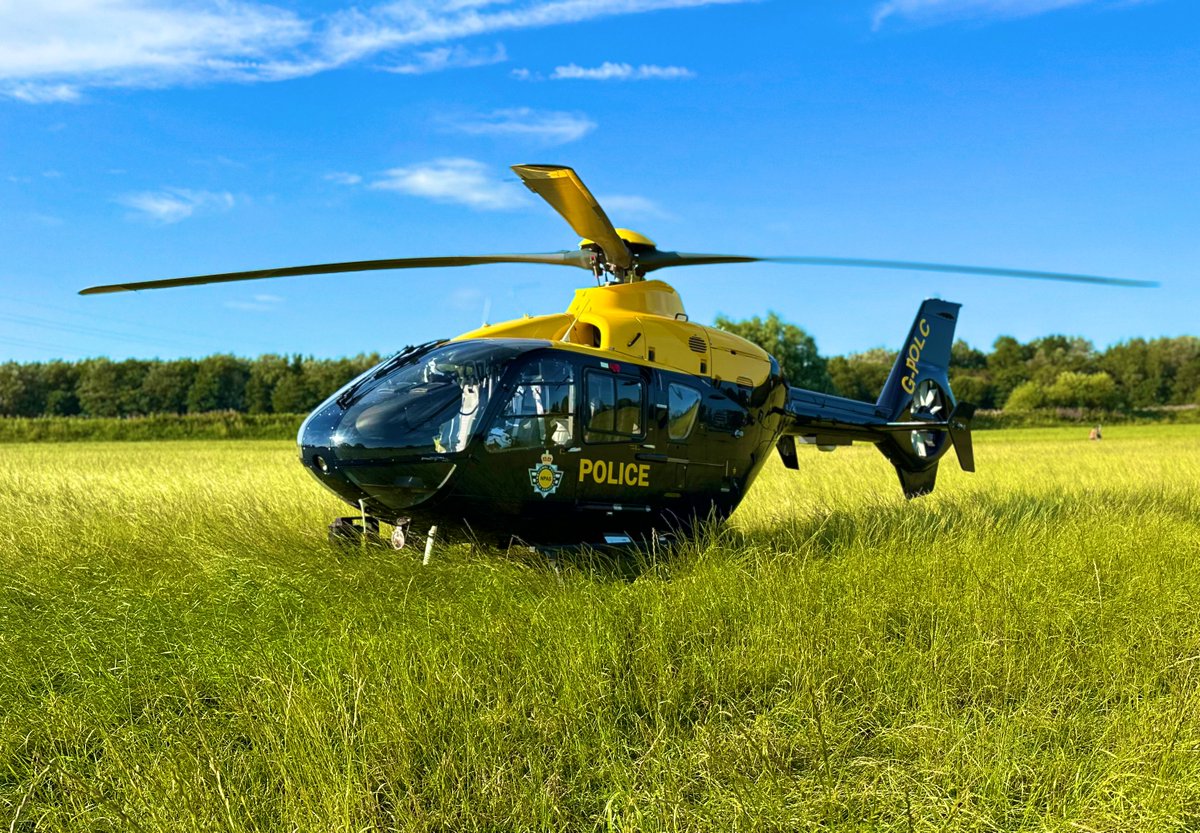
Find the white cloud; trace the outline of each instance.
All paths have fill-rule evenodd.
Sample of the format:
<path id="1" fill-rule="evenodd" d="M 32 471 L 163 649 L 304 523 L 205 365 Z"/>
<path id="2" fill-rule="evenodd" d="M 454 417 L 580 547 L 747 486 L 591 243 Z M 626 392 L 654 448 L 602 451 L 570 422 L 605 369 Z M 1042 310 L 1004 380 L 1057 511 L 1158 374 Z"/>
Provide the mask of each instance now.
<path id="1" fill-rule="evenodd" d="M 346 172 L 332 172 L 324 175 L 325 180 L 339 185 L 352 186 L 361 183 L 362 177 L 358 174 Z"/>
<path id="2" fill-rule="evenodd" d="M 681 80 L 695 77 L 695 73 L 686 67 L 646 65 L 634 66 L 627 63 L 606 62 L 597 67 L 587 68 L 572 64 L 556 67 L 550 78 L 554 80 L 590 80 L 601 81 L 616 80 L 620 81 L 639 80 Z"/>
<path id="3" fill-rule="evenodd" d="M 873 26 L 878 29 L 887 19 L 895 17 L 920 22 L 935 23 L 961 19 L 993 17 L 1011 18 L 1035 15 L 1074 6 L 1102 3 L 1128 5 L 1146 0 L 887 0 L 876 6 L 873 15 Z"/>
<path id="4" fill-rule="evenodd" d="M 447 3 L 443 0 L 394 0 L 363 12 L 351 7 L 330 17 L 326 44 L 329 54 L 344 61 L 390 49 L 451 41 L 497 32 L 550 27 L 608 17 L 655 11 L 747 2 L 747 0 L 473 0 Z"/>
<path id="5" fill-rule="evenodd" d="M 460 119 L 452 123 L 455 130 L 472 135 L 513 136 L 532 139 L 545 144 L 562 144 L 578 140 L 596 128 L 596 123 L 583 114 L 554 111 L 536 111 L 529 108 L 495 110 L 489 114 Z"/>
<path id="6" fill-rule="evenodd" d="M 76 102 L 80 100 L 81 94 L 77 88 L 68 84 L 58 83 L 38 83 L 14 83 L 0 88 L 0 92 L 12 98 L 28 103 L 51 103 Z"/>
<path id="7" fill-rule="evenodd" d="M 225 211 L 231 209 L 235 203 L 233 195 L 228 192 L 213 192 L 174 188 L 169 188 L 156 191 L 136 192 L 123 195 L 117 198 L 118 203 L 136 212 L 136 216 L 160 224 L 174 224 L 192 216 L 198 211 Z"/>
<path id="8" fill-rule="evenodd" d="M 658 203 L 645 197 L 634 195 L 607 195 L 597 198 L 610 218 L 615 222 L 619 222 L 619 218 L 623 218 L 639 220 L 671 220 L 676 219 L 674 215 L 662 208 Z"/>
<path id="9" fill-rule="evenodd" d="M 104 87 L 156 87 L 224 81 L 276 81 L 317 73 L 369 58 L 391 59 L 393 72 L 424 72 L 503 60 L 503 46 L 484 52 L 472 52 L 458 46 L 459 41 L 501 32 L 566 25 L 608 17 L 745 2 L 750 0 L 392 0 L 361 8 L 340 0 L 340 7 L 322 15 L 308 15 L 255 0 L 45 0 L 36 3 L 0 0 L 0 95 L 32 103 L 78 100 L 85 89 Z"/>
<path id="10" fill-rule="evenodd" d="M 285 301 L 283 297 L 269 294 L 254 294 L 250 300 L 230 300 L 223 303 L 224 308 L 248 312 L 267 312 L 272 311 Z"/>
<path id="11" fill-rule="evenodd" d="M 461 158 L 445 158 L 425 163 L 386 171 L 383 177 L 370 185 L 374 189 L 394 191 L 446 203 L 460 204 L 479 210 L 508 210 L 528 203 L 519 185 L 492 175 L 487 166 L 476 160 Z"/>
<path id="12" fill-rule="evenodd" d="M 478 67 L 502 63 L 508 60 L 507 54 L 503 44 L 497 44 L 494 48 L 487 50 L 470 50 L 459 45 L 439 47 L 432 50 L 417 53 L 412 61 L 394 66 L 385 67 L 386 71 L 398 74 L 422 74 L 445 70 Z"/>
<path id="13" fill-rule="evenodd" d="M 158 0 L 40 0 L 36 3 L 0 2 L 0 93 L 29 102 L 75 100 L 82 86 L 161 86 L 182 82 L 220 78 L 254 78 L 267 72 L 261 62 L 272 60 L 279 50 L 294 47 L 310 37 L 311 25 L 293 13 L 260 3 L 231 0 L 206 0 L 181 6 Z"/>

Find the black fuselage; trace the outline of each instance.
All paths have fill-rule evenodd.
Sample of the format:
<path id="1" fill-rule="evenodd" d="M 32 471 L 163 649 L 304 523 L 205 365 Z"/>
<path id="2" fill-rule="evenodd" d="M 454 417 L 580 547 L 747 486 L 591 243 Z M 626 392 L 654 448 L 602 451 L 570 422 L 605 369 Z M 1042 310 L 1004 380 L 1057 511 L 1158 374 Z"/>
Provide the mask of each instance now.
<path id="1" fill-rule="evenodd" d="M 680 373 L 537 340 L 501 339 L 443 344 L 376 368 L 328 400 L 307 419 L 300 431 L 301 460 L 320 482 L 349 503 L 386 522 L 405 519 L 490 542 L 517 539 L 539 545 L 616 542 L 657 532 L 690 531 L 696 518 L 724 519 L 736 508 L 782 434 L 787 391 L 775 362 L 765 383 L 755 387 Z"/>

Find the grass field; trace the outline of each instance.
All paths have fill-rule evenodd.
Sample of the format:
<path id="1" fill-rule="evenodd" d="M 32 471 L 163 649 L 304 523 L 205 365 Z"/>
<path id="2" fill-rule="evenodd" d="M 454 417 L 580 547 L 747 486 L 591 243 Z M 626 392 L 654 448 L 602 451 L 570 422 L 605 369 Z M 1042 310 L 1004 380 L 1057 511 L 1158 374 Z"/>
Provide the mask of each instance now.
<path id="1" fill-rule="evenodd" d="M 936 495 L 906 504 L 889 467 L 872 448 L 802 455 L 799 474 L 772 463 L 729 528 L 644 562 L 635 575 L 595 562 L 548 568 L 530 557 L 442 548 L 424 569 L 414 556 L 380 549 L 335 551 L 325 543 L 324 524 L 343 509 L 309 479 L 289 442 L 191 442 L 6 445 L 0 460 L 0 830 L 454 831 L 467 830 L 1196 830 L 1200 822 L 1200 426 L 1114 428 L 1095 444 L 1078 428 L 976 434 L 979 474 L 964 475 L 947 460 Z"/>

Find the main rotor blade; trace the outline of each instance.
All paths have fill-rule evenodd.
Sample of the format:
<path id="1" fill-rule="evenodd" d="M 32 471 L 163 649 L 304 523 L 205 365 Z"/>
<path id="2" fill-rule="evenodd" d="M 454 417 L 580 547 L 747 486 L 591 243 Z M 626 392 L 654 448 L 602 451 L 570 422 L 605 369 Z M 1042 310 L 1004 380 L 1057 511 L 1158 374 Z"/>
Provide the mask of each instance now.
<path id="1" fill-rule="evenodd" d="M 848 268 L 867 268 L 992 276 L 1142 288 L 1158 287 L 1158 282 L 1132 279 L 1030 270 L 908 261 L 821 257 L 761 257 L 730 255 L 696 254 L 672 252 L 650 252 L 638 259 L 642 272 L 678 266 L 754 262 L 771 262 L 797 265 Z"/>
<path id="2" fill-rule="evenodd" d="M 608 263 L 621 270 L 631 268 L 633 261 L 630 252 L 600 205 L 573 169 L 564 166 L 542 165 L 516 165 L 511 167 L 529 189 L 547 201 L 570 225 L 577 234 L 594 242 L 603 250 Z"/>
<path id="3" fill-rule="evenodd" d="M 268 269 L 96 286 L 80 290 L 79 295 L 88 295 L 262 279 L 379 270 L 466 266 L 499 263 L 530 263 L 573 266 L 590 270 L 592 254 L 584 251 L 563 251 L 554 253 L 408 258 L 359 261 Z"/>

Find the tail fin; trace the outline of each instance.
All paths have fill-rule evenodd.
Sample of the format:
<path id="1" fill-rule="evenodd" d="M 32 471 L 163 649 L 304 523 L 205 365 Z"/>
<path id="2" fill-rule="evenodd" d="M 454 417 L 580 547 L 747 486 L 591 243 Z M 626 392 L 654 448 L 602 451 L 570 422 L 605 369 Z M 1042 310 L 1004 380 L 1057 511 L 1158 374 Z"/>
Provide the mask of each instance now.
<path id="1" fill-rule="evenodd" d="M 933 491 L 939 459 L 953 444 L 963 470 L 974 471 L 970 426 L 974 406 L 956 403 L 949 385 L 948 370 L 956 323 L 960 304 L 930 298 L 923 302 L 876 404 L 877 411 L 887 415 L 893 431 L 878 447 L 895 467 L 906 496 L 912 498 Z M 938 423 L 937 427 L 922 428 L 920 423 Z"/>
<path id="2" fill-rule="evenodd" d="M 939 385 L 942 390 L 949 392 L 948 371 L 955 328 L 960 304 L 929 298 L 922 303 L 904 344 L 877 401 L 877 408 L 887 413 L 890 419 L 898 420 L 909 405 L 919 383 L 929 380 Z"/>

